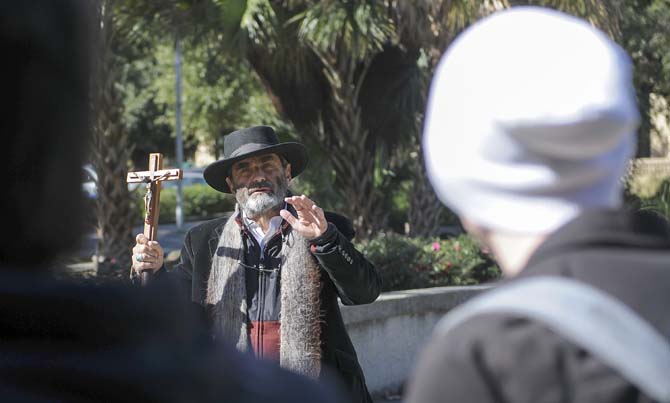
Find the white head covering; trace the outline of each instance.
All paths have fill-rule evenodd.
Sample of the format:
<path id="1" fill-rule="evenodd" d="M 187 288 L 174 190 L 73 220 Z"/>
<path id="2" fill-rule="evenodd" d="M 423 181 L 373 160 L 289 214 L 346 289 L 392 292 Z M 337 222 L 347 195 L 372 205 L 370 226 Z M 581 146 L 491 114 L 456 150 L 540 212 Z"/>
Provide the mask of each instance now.
<path id="1" fill-rule="evenodd" d="M 429 177 L 439 197 L 458 214 L 484 227 L 526 233 L 550 233 L 573 218 L 584 209 L 598 207 L 617 207 L 621 205 L 621 177 L 635 148 L 635 132 L 639 120 L 632 83 L 630 62 L 625 52 L 604 34 L 578 19 L 559 12 L 537 7 L 519 7 L 497 13 L 476 23 L 459 36 L 440 62 L 431 89 L 423 140 Z"/>

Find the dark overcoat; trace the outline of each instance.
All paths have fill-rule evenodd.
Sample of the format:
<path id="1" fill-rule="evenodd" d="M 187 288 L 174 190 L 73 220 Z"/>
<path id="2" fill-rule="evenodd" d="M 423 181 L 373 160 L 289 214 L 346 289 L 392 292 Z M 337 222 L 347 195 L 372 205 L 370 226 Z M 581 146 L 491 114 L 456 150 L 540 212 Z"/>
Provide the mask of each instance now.
<path id="1" fill-rule="evenodd" d="M 373 302 L 381 292 L 381 281 L 375 269 L 355 247 L 350 241 L 354 235 L 354 231 L 349 220 L 338 214 L 327 212 L 326 217 L 329 223 L 329 241 L 325 244 L 314 245 L 312 252 L 323 272 L 320 278 L 322 283 L 320 299 L 323 322 L 321 324 L 322 363 L 338 375 L 352 395 L 355 402 L 371 402 L 357 355 L 345 328 L 338 303 L 338 296 L 344 305 L 364 304 Z M 205 222 L 189 230 L 185 237 L 180 263 L 171 271 L 169 277 L 180 284 L 184 297 L 206 310 L 207 285 L 212 264 L 212 259 L 217 249 L 220 236 L 230 214 Z"/>

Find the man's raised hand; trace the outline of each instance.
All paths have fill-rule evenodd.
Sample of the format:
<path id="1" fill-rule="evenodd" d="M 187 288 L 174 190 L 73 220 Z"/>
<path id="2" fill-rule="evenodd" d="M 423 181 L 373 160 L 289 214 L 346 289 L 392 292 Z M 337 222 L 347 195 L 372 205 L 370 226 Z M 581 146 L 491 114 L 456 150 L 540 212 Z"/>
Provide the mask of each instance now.
<path id="1" fill-rule="evenodd" d="M 147 270 L 155 271 L 161 268 L 164 262 L 163 249 L 157 241 L 149 241 L 147 237 L 143 234 L 138 234 L 136 237 L 136 244 L 133 249 L 133 254 L 132 258 L 133 264 L 133 268 L 138 274 L 142 271 Z"/>
<path id="2" fill-rule="evenodd" d="M 281 217 L 287 221 L 299 234 L 308 239 L 316 238 L 321 235 L 326 231 L 328 224 L 325 218 L 323 210 L 315 204 L 312 200 L 302 194 L 301 196 L 294 196 L 285 198 L 285 201 L 293 206 L 297 213 L 298 217 L 293 216 L 289 211 L 284 209 L 280 211 Z"/>

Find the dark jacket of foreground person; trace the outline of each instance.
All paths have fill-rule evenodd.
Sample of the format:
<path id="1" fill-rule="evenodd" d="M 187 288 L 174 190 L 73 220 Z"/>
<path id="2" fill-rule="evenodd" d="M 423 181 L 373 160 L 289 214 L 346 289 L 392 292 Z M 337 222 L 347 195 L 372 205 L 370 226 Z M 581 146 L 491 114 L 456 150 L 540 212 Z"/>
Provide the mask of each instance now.
<path id="1" fill-rule="evenodd" d="M 488 314 L 472 318 L 447 334 L 447 339 L 439 337 L 431 341 L 423 356 L 423 363 L 417 370 L 408 398 L 408 402 L 564 402 L 568 403 L 607 402 L 648 402 L 652 401 L 618 374 L 575 345 L 566 341 L 541 324 L 509 314 Z M 512 282 L 534 276 L 557 276 L 568 277 L 598 288 L 629 306 L 666 338 L 670 338 L 670 241 L 667 236 L 667 228 L 659 225 L 651 231 L 631 215 L 610 211 L 593 211 L 585 213 L 556 232 L 534 253 L 526 267 Z"/>
<path id="2" fill-rule="evenodd" d="M 319 329 L 321 349 L 320 354 L 323 367 L 333 370 L 348 389 L 354 401 L 371 402 L 357 355 L 345 328 L 338 303 L 338 296 L 345 305 L 372 303 L 380 293 L 381 283 L 375 269 L 354 247 L 350 241 L 353 237 L 354 231 L 349 220 L 335 213 L 325 213 L 330 224 L 327 231 L 320 237 L 312 241 L 312 254 L 321 269 L 318 287 L 321 291 L 318 300 L 320 315 Z M 281 299 L 279 288 L 282 243 L 290 236 L 291 227 L 284 221 L 284 225 L 267 243 L 261 255 L 259 244 L 239 223 L 244 247 L 242 260 L 246 268 L 246 281 L 247 303 L 250 320 L 249 332 L 250 344 L 258 356 L 277 360 L 279 343 L 276 337 L 268 339 L 263 336 L 274 333 L 264 330 L 280 324 L 287 326 L 286 318 L 279 318 Z M 222 333 L 217 330 L 217 317 L 221 313 L 206 301 L 213 256 L 218 253 L 217 248 L 221 234 L 230 216 L 226 215 L 192 228 L 186 235 L 181 254 L 181 261 L 170 274 L 170 278 L 176 280 L 188 300 L 202 307 L 203 313 L 213 321 L 211 328 L 215 335 Z M 260 263 L 266 264 L 263 272 L 254 269 Z M 315 331 L 309 323 L 305 323 L 304 331 Z M 163 269 L 158 275 L 164 275 Z"/>
<path id="3" fill-rule="evenodd" d="M 134 401 L 157 402 L 328 402 L 347 401 L 338 398 L 337 392 L 271 364 L 244 356 L 233 348 L 212 341 L 201 322 L 188 308 L 169 295 L 169 291 L 159 287 L 139 290 L 116 287 L 92 287 L 64 283 L 50 279 L 46 273 L 2 268 L 0 279 L 0 393 L 3 401 Z"/>

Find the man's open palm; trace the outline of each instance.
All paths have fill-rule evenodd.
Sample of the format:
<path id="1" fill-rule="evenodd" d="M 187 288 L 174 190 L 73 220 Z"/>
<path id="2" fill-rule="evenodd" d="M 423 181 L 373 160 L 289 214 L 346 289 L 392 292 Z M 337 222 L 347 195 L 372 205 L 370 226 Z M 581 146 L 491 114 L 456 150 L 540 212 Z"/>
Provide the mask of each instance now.
<path id="1" fill-rule="evenodd" d="M 292 227 L 296 231 L 305 238 L 310 239 L 315 238 L 323 234 L 326 230 L 328 225 L 324 215 L 323 209 L 319 208 L 312 200 L 303 195 L 295 196 L 285 198 L 285 201 L 293 206 L 297 213 L 298 217 L 293 216 L 288 210 L 280 210 L 281 217 L 287 221 Z"/>

